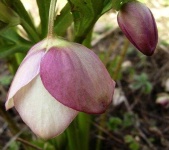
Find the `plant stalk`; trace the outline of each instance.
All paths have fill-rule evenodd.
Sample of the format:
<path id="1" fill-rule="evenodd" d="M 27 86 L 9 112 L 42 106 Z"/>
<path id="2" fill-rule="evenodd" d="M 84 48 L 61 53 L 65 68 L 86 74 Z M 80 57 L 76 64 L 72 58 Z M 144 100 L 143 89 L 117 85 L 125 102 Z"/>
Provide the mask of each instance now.
<path id="1" fill-rule="evenodd" d="M 116 81 L 118 78 L 118 74 L 120 73 L 121 67 L 125 57 L 130 43 L 126 37 L 125 41 L 124 46 L 120 54 L 120 59 L 115 70 L 113 75 L 113 79 Z"/>
<path id="2" fill-rule="evenodd" d="M 71 123 L 69 127 L 66 131 L 68 140 L 68 149 L 71 150 L 79 150 L 80 148 L 80 140 L 82 139 L 79 139 L 79 135 L 78 122 L 76 121 L 78 121 L 76 117 L 75 120 Z"/>
<path id="3" fill-rule="evenodd" d="M 118 75 L 121 70 L 121 67 L 125 57 L 130 43 L 126 37 L 125 41 L 124 46 L 120 54 L 120 59 L 118 63 L 114 73 L 113 75 L 113 79 L 116 81 L 118 79 Z M 107 113 L 105 113 L 101 115 L 99 125 L 100 123 L 100 127 L 104 128 L 106 127 Z M 101 140 L 99 137 L 96 144 L 96 150 L 100 150 L 101 148 Z M 100 138 L 103 134 L 103 131 L 99 129 L 98 135 Z"/>
<path id="4" fill-rule="evenodd" d="M 48 27 L 48 32 L 47 37 L 49 38 L 53 37 L 54 29 L 54 23 L 56 11 L 55 10 L 57 0 L 51 0 L 49 12 Z"/>
<path id="5" fill-rule="evenodd" d="M 80 112 L 78 115 L 77 119 L 78 119 L 79 134 L 83 136 L 81 136 L 80 145 L 81 146 L 80 149 L 83 150 L 89 150 L 89 145 L 90 135 L 91 119 L 91 115 Z"/>

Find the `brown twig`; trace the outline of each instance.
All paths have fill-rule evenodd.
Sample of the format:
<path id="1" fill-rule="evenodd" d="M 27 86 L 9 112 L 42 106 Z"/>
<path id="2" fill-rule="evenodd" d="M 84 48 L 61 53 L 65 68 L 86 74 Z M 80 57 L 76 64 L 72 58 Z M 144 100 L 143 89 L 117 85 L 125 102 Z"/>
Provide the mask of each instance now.
<path id="1" fill-rule="evenodd" d="M 17 134 L 20 130 L 19 129 L 17 125 L 16 124 L 13 119 L 6 110 L 5 111 L 4 105 L 1 100 L 0 103 L 0 114 L 5 121 L 7 122 L 10 129 L 13 135 Z"/>
<path id="2" fill-rule="evenodd" d="M 112 135 L 112 134 L 102 127 L 95 123 L 92 124 L 95 126 L 104 133 L 108 135 L 111 139 L 121 144 L 125 143 L 119 139 L 118 139 Z"/>
<path id="3" fill-rule="evenodd" d="M 138 118 L 136 116 L 135 121 L 136 119 L 134 126 L 138 132 L 140 136 L 148 145 L 151 149 L 152 150 L 156 150 L 156 149 L 153 145 L 148 139 L 146 135 L 144 134 L 140 128 L 140 122 Z M 127 99 L 125 101 L 126 110 L 127 109 L 129 113 L 130 111 L 130 114 L 134 115 L 134 112 L 133 112 L 129 103 Z"/>
<path id="4" fill-rule="evenodd" d="M 18 137 L 16 140 L 24 144 L 25 145 L 26 145 L 35 149 L 36 150 L 42 150 L 42 149 L 38 147 L 35 145 L 34 145 L 27 141 L 23 139 Z"/>
<path id="5" fill-rule="evenodd" d="M 6 144 L 3 148 L 2 150 L 7 150 L 9 146 L 10 146 L 12 142 L 16 140 L 22 133 L 25 129 L 24 127 L 23 129 L 13 136 L 7 144 L 6 142 Z"/>

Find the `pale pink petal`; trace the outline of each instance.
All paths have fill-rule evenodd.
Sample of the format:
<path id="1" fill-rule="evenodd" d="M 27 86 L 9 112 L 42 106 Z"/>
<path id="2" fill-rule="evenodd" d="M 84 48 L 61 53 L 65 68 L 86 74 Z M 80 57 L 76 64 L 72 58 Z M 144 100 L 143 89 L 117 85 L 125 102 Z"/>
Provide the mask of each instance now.
<path id="1" fill-rule="evenodd" d="M 90 113 L 102 113 L 106 110 L 110 103 L 111 103 L 115 84 L 112 80 L 106 69 L 102 63 L 96 55 L 90 50 L 83 46 L 79 44 L 72 43 L 67 47 L 58 48 L 54 47 L 49 50 L 43 58 L 41 63 L 40 70 L 40 74 L 43 83 L 45 87 L 53 97 L 63 104 L 76 110 L 85 112 Z"/>
<path id="2" fill-rule="evenodd" d="M 46 41 L 48 40 L 45 39 L 32 46 L 30 50 L 28 52 L 26 57 L 33 53 L 35 53 L 41 50 L 46 49 L 47 43 Z"/>
<path id="3" fill-rule="evenodd" d="M 35 134 L 44 139 L 47 139 L 52 138 L 62 133 L 72 121 L 76 116 L 78 112 L 72 109 L 65 106 L 53 98 L 44 87 L 39 76 L 35 78 L 28 84 L 18 91 L 16 95 L 14 97 L 14 103 L 17 110 L 23 120 L 31 129 Z"/>
<path id="4" fill-rule="evenodd" d="M 39 74 L 40 62 L 45 52 L 44 50 L 40 50 L 33 53 L 34 52 L 28 54 L 23 61 L 20 66 L 12 82 L 10 89 L 8 93 L 7 100 L 5 106 L 6 104 L 6 109 L 9 109 L 14 106 L 13 97 L 17 92 L 18 90 L 27 84 L 38 74 Z"/>

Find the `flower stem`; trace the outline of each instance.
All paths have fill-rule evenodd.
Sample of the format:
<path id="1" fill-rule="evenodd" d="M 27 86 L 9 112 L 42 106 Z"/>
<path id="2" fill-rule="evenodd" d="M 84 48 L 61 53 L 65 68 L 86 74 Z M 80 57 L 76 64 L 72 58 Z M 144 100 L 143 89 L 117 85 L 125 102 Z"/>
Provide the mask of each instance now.
<path id="1" fill-rule="evenodd" d="M 81 150 L 88 150 L 89 148 L 90 133 L 91 121 L 91 115 L 80 112 L 78 115 L 77 120 L 78 118 L 78 123 L 79 135 L 80 133 L 79 137 L 81 135 L 80 143 L 81 147 L 80 146 Z"/>
<path id="2" fill-rule="evenodd" d="M 105 113 L 101 115 L 99 119 L 100 119 L 99 124 L 100 127 L 104 129 L 106 126 L 106 121 L 107 115 L 106 117 L 107 113 Z M 98 130 L 98 138 L 96 144 L 96 150 L 100 150 L 101 148 L 101 141 L 100 137 L 102 137 L 103 133 L 103 131 L 99 129 Z"/>
<path id="3" fill-rule="evenodd" d="M 116 81 L 118 78 L 119 73 L 121 69 L 122 64 L 124 60 L 126 54 L 130 43 L 126 37 L 125 41 L 124 46 L 120 54 L 120 59 L 118 63 L 116 68 L 115 69 L 113 76 L 113 79 Z"/>
<path id="4" fill-rule="evenodd" d="M 55 13 L 56 15 L 55 9 L 57 0 L 51 0 L 49 12 L 48 27 L 48 36 L 47 34 L 48 38 L 54 37 L 53 36 L 54 31 L 54 27 Z"/>
<path id="5" fill-rule="evenodd" d="M 68 149 L 71 150 L 79 150 L 80 148 L 80 140 L 79 135 L 80 137 L 78 126 L 78 121 L 76 117 L 75 120 L 71 123 L 69 127 L 66 131 L 67 131 L 66 134 L 67 132 L 68 144 Z"/>
<path id="6" fill-rule="evenodd" d="M 121 69 L 122 62 L 123 62 L 125 57 L 130 43 L 126 37 L 125 41 L 124 46 L 120 54 L 120 59 L 118 63 L 116 68 L 115 69 L 113 76 L 113 79 L 116 81 L 118 78 L 119 73 Z M 100 116 L 100 123 L 99 121 L 100 127 L 104 128 L 106 127 L 107 113 L 106 111 L 105 113 Z M 96 150 L 100 150 L 101 148 L 101 140 L 99 137 L 96 144 Z M 98 134 L 100 138 L 103 134 L 103 131 L 99 129 Z"/>

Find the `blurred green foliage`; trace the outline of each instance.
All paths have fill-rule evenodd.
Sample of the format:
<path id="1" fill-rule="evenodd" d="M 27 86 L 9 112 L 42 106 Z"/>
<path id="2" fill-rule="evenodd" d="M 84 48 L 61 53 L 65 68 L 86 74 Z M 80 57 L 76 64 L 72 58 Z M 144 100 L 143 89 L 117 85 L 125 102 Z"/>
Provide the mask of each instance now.
<path id="1" fill-rule="evenodd" d="M 137 115 L 129 112 L 128 112 L 124 113 L 124 114 L 122 118 L 118 117 L 110 117 L 108 122 L 108 126 L 110 130 L 115 131 L 119 131 L 125 128 L 131 127 L 135 125 L 136 121 L 136 119 Z"/>
<path id="2" fill-rule="evenodd" d="M 8 76 L 4 76 L 0 77 L 0 83 L 1 85 L 6 86 L 10 84 L 13 78 L 13 76 L 9 75 Z"/>
<path id="3" fill-rule="evenodd" d="M 112 117 L 110 118 L 109 119 L 108 126 L 110 130 L 115 131 L 117 131 L 122 125 L 123 121 L 118 117 Z"/>
<path id="4" fill-rule="evenodd" d="M 134 139 L 132 135 L 127 135 L 124 137 L 125 143 L 129 144 L 129 149 L 132 150 L 139 150 L 140 149 L 140 145 L 139 144 L 135 139 L 135 137 Z"/>
<path id="5" fill-rule="evenodd" d="M 133 83 L 131 83 L 130 88 L 133 90 L 141 90 L 139 91 L 145 94 L 149 94 L 152 90 L 153 87 L 151 83 L 148 78 L 148 75 L 145 73 L 141 73 L 140 75 L 136 75 L 135 74 Z"/>
<path id="6" fill-rule="evenodd" d="M 13 141 L 10 145 L 8 149 L 9 150 L 20 150 L 20 146 L 21 144 L 19 142 Z"/>

